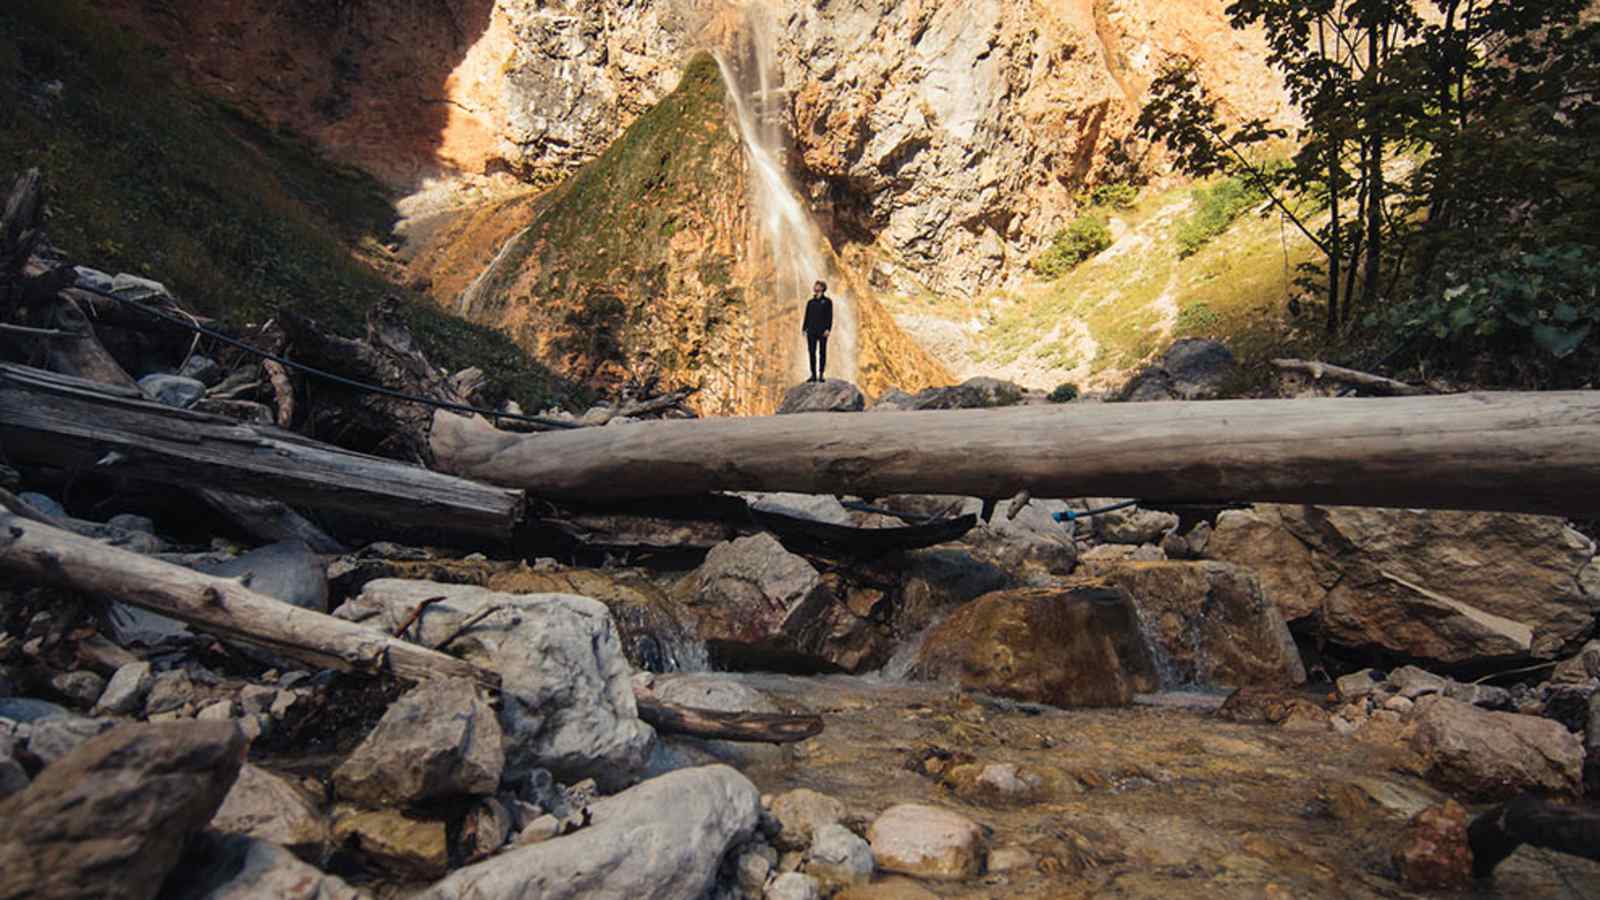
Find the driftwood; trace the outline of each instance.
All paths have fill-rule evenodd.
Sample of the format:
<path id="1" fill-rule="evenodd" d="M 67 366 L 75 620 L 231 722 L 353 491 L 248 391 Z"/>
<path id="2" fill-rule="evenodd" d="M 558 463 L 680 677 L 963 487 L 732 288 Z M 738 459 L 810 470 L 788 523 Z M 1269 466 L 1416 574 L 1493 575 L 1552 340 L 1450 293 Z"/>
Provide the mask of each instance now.
<path id="1" fill-rule="evenodd" d="M 243 640 L 315 666 L 375 674 L 385 672 L 413 680 L 444 676 L 471 678 L 481 684 L 498 688 L 498 676 L 454 657 L 396 639 L 369 628 L 309 610 L 297 608 L 247 589 L 236 580 L 202 574 L 176 565 L 114 548 L 11 513 L 0 513 L 0 571 L 41 584 L 98 596 L 109 597 L 183 621 L 218 636 Z"/>
<path id="2" fill-rule="evenodd" d="M 187 487 L 204 486 L 226 491 L 273 498 L 301 508 L 342 512 L 395 526 L 446 535 L 507 538 L 519 520 L 524 502 L 518 491 L 494 488 L 417 467 L 319 444 L 290 433 L 240 423 L 220 417 L 164 406 L 144 399 L 135 389 L 109 387 L 25 367 L 0 364 L 0 441 L 13 461 L 64 468 L 76 468 Z"/>
<path id="3" fill-rule="evenodd" d="M 805 715 L 727 712 L 692 708 L 660 701 L 650 689 L 635 683 L 634 691 L 639 717 L 661 733 L 689 735 L 702 738 L 749 742 L 792 743 L 805 740 L 822 732 L 824 724 L 820 716 Z"/>
<path id="4" fill-rule="evenodd" d="M 194 493 L 250 536 L 265 543 L 273 543 L 295 540 L 305 543 L 313 552 L 325 554 L 339 554 L 347 552 L 347 548 L 321 528 L 287 505 L 274 499 L 244 495 L 213 488 L 197 488 Z"/>
<path id="5" fill-rule="evenodd" d="M 1477 818 L 1468 829 L 1475 878 L 1489 878 L 1497 866 L 1524 844 L 1600 861 L 1600 812 L 1555 804 L 1532 795 L 1521 797 L 1493 809 Z"/>
<path id="6" fill-rule="evenodd" d="M 1395 380 L 1321 362 L 1296 359 L 1274 359 L 1271 364 L 1279 369 L 1309 375 L 1313 381 L 1329 380 L 1358 387 L 1382 396 L 1417 396 L 1430 393 L 1425 389 Z"/>
<path id="7" fill-rule="evenodd" d="M 1600 392 L 1474 394 L 1384 399 L 1321 399 L 1108 404 L 893 413 L 819 413 L 757 418 L 657 422 L 521 436 L 446 412 L 437 413 L 432 435 L 439 467 L 479 481 L 523 488 L 534 496 L 595 502 L 744 490 L 884 496 L 909 492 L 1008 498 L 1023 490 L 1040 497 L 1131 496 L 1166 502 L 1244 501 L 1513 511 L 1578 516 L 1600 507 Z"/>

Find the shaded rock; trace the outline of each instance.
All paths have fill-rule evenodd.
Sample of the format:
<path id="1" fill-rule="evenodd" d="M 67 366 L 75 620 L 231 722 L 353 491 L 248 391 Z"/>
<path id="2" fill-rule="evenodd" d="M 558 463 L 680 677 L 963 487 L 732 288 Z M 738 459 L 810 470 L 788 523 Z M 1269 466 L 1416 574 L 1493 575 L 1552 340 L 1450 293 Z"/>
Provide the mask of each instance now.
<path id="1" fill-rule="evenodd" d="M 1173 513 L 1136 507 L 1130 507 L 1100 514 L 1093 519 L 1095 533 L 1106 543 L 1133 545 L 1159 543 L 1163 536 L 1175 530 L 1179 524 L 1179 518 Z M 1097 506 L 1102 501 L 1090 501 Z"/>
<path id="2" fill-rule="evenodd" d="M 106 680 L 94 672 L 80 670 L 58 674 L 51 679 L 51 687 L 83 708 L 88 708 L 94 705 L 106 687 Z"/>
<path id="3" fill-rule="evenodd" d="M 1471 884 L 1473 855 L 1468 840 L 1469 819 L 1466 810 L 1452 799 L 1418 813 L 1410 822 L 1392 856 L 1401 883 L 1410 889 L 1427 891 L 1460 888 Z"/>
<path id="4" fill-rule="evenodd" d="M 1578 653 L 1562 661 L 1552 672 L 1550 681 L 1560 684 L 1586 684 L 1593 679 L 1600 678 L 1600 640 L 1589 640 Z"/>
<path id="5" fill-rule="evenodd" d="M 990 593 L 1016 586 L 1016 577 L 966 548 L 941 546 L 902 554 L 897 567 L 903 572 L 900 601 L 894 612 L 894 622 L 899 631 L 913 635 L 921 632 L 950 610 Z"/>
<path id="6" fill-rule="evenodd" d="M 1423 697 L 1416 705 L 1413 749 L 1428 762 L 1428 780 L 1479 801 L 1505 800 L 1528 790 L 1574 795 L 1580 792 L 1584 754 L 1580 739 L 1552 720 L 1512 713 L 1486 711 L 1437 695 Z"/>
<path id="7" fill-rule="evenodd" d="M 187 358 L 177 374 L 183 377 L 193 379 L 200 382 L 207 387 L 215 386 L 222 381 L 226 374 L 221 365 L 209 357 L 195 353 Z"/>
<path id="8" fill-rule="evenodd" d="M 142 661 L 121 666 L 111 677 L 94 708 L 95 714 L 107 714 L 126 715 L 142 708 L 155 680 L 150 663 Z"/>
<path id="9" fill-rule="evenodd" d="M 785 392 L 776 414 L 789 414 L 813 412 L 856 412 L 865 409 L 865 397 L 853 383 L 839 379 L 828 379 L 822 382 L 807 382 L 793 386 Z"/>
<path id="10" fill-rule="evenodd" d="M 634 573 L 580 569 L 541 571 L 524 565 L 517 569 L 492 575 L 485 586 L 494 591 L 518 594 L 568 594 L 592 598 L 604 604 L 611 615 L 628 661 L 637 669 L 654 672 L 708 669 L 703 646 L 665 593 L 650 581 Z"/>
<path id="11" fill-rule="evenodd" d="M 204 563 L 194 566 L 199 571 L 220 577 L 239 579 L 250 589 L 298 607 L 326 613 L 329 593 L 326 563 L 302 541 L 286 541 L 262 547 L 233 559 L 216 563 Z"/>
<path id="12" fill-rule="evenodd" d="M 495 796 L 479 800 L 463 818 L 457 840 L 457 857 L 470 863 L 483 859 L 497 851 L 507 843 L 513 829 L 514 816 L 508 804 Z"/>
<path id="13" fill-rule="evenodd" d="M 144 712 L 147 717 L 181 708 L 197 699 L 198 695 L 189 674 L 184 669 L 175 669 L 157 674 L 154 678 L 146 698 Z"/>
<path id="14" fill-rule="evenodd" d="M 693 595 L 686 600 L 697 620 L 697 635 L 706 642 L 714 657 L 736 654 L 741 660 L 757 660 L 763 652 L 786 652 L 820 657 L 829 636 L 827 626 L 836 598 L 809 561 L 786 550 L 772 535 L 762 533 L 714 546 L 693 578 Z"/>
<path id="15" fill-rule="evenodd" d="M 73 715 L 51 717 L 34 721 L 28 729 L 27 751 L 48 765 L 66 757 L 97 736 L 113 728 L 119 724 L 116 720 L 107 718 L 86 718 Z"/>
<path id="16" fill-rule="evenodd" d="M 1275 688 L 1243 687 L 1230 695 L 1216 713 L 1218 719 L 1247 724 L 1270 724 L 1310 730 L 1320 730 L 1326 728 L 1332 718 L 1326 709 L 1300 694 Z"/>
<path id="17" fill-rule="evenodd" d="M 1063 706 L 1105 706 L 1128 704 L 1135 692 L 1154 690 L 1158 684 L 1155 670 L 1139 629 L 1136 612 L 1123 593 L 1108 587 L 1075 586 L 1063 588 L 1027 588 L 991 593 L 962 607 L 927 635 L 913 668 L 914 677 L 932 680 L 949 679 L 976 691 Z"/>
<path id="18" fill-rule="evenodd" d="M 69 515 L 63 506 L 56 500 L 46 495 L 35 492 L 22 492 L 18 497 L 22 501 L 44 515 L 58 519 L 67 519 Z"/>
<path id="19" fill-rule="evenodd" d="M 1178 340 L 1165 352 L 1157 365 L 1148 367 L 1133 377 L 1118 394 L 1120 400 L 1131 402 L 1167 400 L 1197 400 L 1218 398 L 1238 371 L 1237 361 L 1227 347 L 1216 341 L 1194 338 Z"/>
<path id="20" fill-rule="evenodd" d="M 748 493 L 740 494 L 749 504 L 752 509 L 846 526 L 853 525 L 853 518 L 836 496 L 775 492 L 771 493 Z"/>
<path id="21" fill-rule="evenodd" d="M 1337 690 L 1341 698 L 1345 700 L 1353 700 L 1368 696 L 1376 690 L 1380 682 L 1372 669 L 1365 669 L 1360 671 L 1339 677 L 1335 682 Z"/>
<path id="22" fill-rule="evenodd" d="M 1444 691 L 1445 696 L 1455 700 L 1486 708 L 1503 710 L 1510 709 L 1512 702 L 1512 694 L 1508 689 L 1486 684 L 1467 684 L 1449 680 Z"/>
<path id="23" fill-rule="evenodd" d="M 918 410 L 972 409 L 1011 406 L 1020 402 L 1024 392 L 1019 385 L 991 377 L 977 376 L 955 386 L 927 388 L 917 393 L 903 408 Z"/>
<path id="24" fill-rule="evenodd" d="M 834 823 L 818 827 L 808 853 L 805 870 L 828 886 L 839 886 L 865 883 L 870 880 L 875 868 L 875 862 L 869 843 L 842 825 Z"/>
<path id="25" fill-rule="evenodd" d="M 357 900 L 368 895 L 351 887 L 338 877 L 320 871 L 274 843 L 242 835 L 207 832 L 192 841 L 179 868 L 163 888 L 163 896 L 175 900 L 257 900 L 262 897 L 277 900 Z"/>
<path id="26" fill-rule="evenodd" d="M 977 876 L 983 869 L 985 853 L 982 830 L 976 823 L 953 811 L 919 804 L 899 804 L 888 809 L 873 822 L 867 835 L 877 865 L 882 869 L 930 879 L 961 880 Z"/>
<path id="27" fill-rule="evenodd" d="M 961 542 L 976 549 L 999 568 L 1026 583 L 1042 584 L 1051 582 L 1053 576 L 1065 576 L 1072 573 L 1077 563 L 1077 548 L 1071 533 L 1051 517 L 1053 513 L 1066 511 L 1067 503 L 1059 500 L 1032 500 L 1013 518 L 998 510 L 989 522 L 983 522 L 963 536 Z M 983 503 L 977 498 L 967 498 L 959 514 L 981 514 Z"/>
<path id="28" fill-rule="evenodd" d="M 1388 676 L 1387 685 L 1403 698 L 1414 699 L 1427 694 L 1444 693 L 1450 683 L 1447 679 L 1414 666 L 1407 665 L 1395 670 Z"/>
<path id="29" fill-rule="evenodd" d="M 645 765 L 655 734 L 638 717 L 628 667 L 615 626 L 602 603 L 588 598 L 557 594 L 513 595 L 467 586 L 382 579 L 367 584 L 360 595 L 335 613 L 344 618 L 368 622 L 392 633 L 424 598 L 443 596 L 447 599 L 431 605 L 417 627 L 419 641 L 433 646 L 456 633 L 466 618 L 491 607 L 496 609 L 450 643 L 450 652 L 498 672 L 502 678 L 500 722 L 504 735 L 506 778 L 514 779 L 535 768 L 546 768 L 569 784 L 592 776 L 607 790 L 623 786 Z"/>
<path id="30" fill-rule="evenodd" d="M 306 861 L 319 865 L 326 857 L 330 834 L 329 825 L 304 794 L 281 777 L 249 764 L 242 767 L 237 780 L 210 822 L 210 827 L 215 831 L 245 836 L 284 847 Z"/>
<path id="31" fill-rule="evenodd" d="M 1122 590 L 1141 615 L 1164 677 L 1179 683 L 1228 686 L 1297 685 L 1306 682 L 1306 673 L 1300 654 L 1275 604 L 1268 600 L 1254 574 L 1243 568 L 1215 562 L 1156 562 L 1109 564 L 1096 567 L 1100 581 Z"/>
<path id="32" fill-rule="evenodd" d="M 772 800 L 770 811 L 781 827 L 772 842 L 781 850 L 802 850 L 811 844 L 816 832 L 824 826 L 837 824 L 845 817 L 847 810 L 842 802 L 834 798 L 806 788 L 799 788 L 780 794 Z"/>
<path id="33" fill-rule="evenodd" d="M 415 818 L 394 810 L 367 811 L 345 808 L 337 811 L 333 827 L 333 837 L 336 844 L 365 858 L 378 868 L 396 870 L 418 878 L 438 878 L 448 870 L 450 860 L 445 822 Z"/>
<path id="34" fill-rule="evenodd" d="M 498 787 L 505 762 L 501 730 L 494 711 L 469 680 L 456 678 L 435 678 L 418 685 L 393 703 L 373 730 L 332 775 L 338 797 L 378 807 L 400 806 L 470 795 L 492 795 Z"/>
<path id="35" fill-rule="evenodd" d="M 14 735 L 5 730 L 0 730 L 0 801 L 26 788 L 31 780 L 27 772 L 15 755 L 19 742 Z"/>
<path id="36" fill-rule="evenodd" d="M 656 900 L 701 896 L 712 885 L 725 852 L 754 831 L 760 815 L 759 793 L 740 773 L 724 765 L 671 772 L 590 806 L 592 824 L 568 836 L 504 852 L 494 858 L 457 871 L 422 895 L 430 900 L 494 897 L 537 897 L 546 900 L 574 897 L 621 897 Z"/>
<path id="37" fill-rule="evenodd" d="M 20 697 L 0 698 L 0 719 L 23 723 L 30 723 L 57 717 L 74 717 L 70 710 L 57 704 L 32 698 Z"/>
<path id="38" fill-rule="evenodd" d="M 204 396 L 206 385 L 196 379 L 167 374 L 152 374 L 139 379 L 138 383 L 141 390 L 149 399 L 168 406 L 187 408 Z"/>
<path id="39" fill-rule="evenodd" d="M 220 723 L 178 724 L 128 724 L 93 739 L 66 758 L 44 769 L 28 788 L 0 802 L 0 821 L 29 823 L 26 828 L 7 828 L 0 838 L 0 898 L 63 897 L 152 898 L 180 857 L 185 841 L 212 817 L 237 777 L 247 745 L 235 727 Z"/>
<path id="40" fill-rule="evenodd" d="M 776 877 L 767 888 L 764 897 L 768 900 L 820 900 L 821 892 L 818 880 L 810 876 L 796 872 L 789 872 Z"/>
<path id="41" fill-rule="evenodd" d="M 120 529 L 124 531 L 135 532 L 156 536 L 156 530 L 154 521 L 148 517 L 135 514 L 125 513 L 113 516 L 105 522 L 110 527 Z"/>

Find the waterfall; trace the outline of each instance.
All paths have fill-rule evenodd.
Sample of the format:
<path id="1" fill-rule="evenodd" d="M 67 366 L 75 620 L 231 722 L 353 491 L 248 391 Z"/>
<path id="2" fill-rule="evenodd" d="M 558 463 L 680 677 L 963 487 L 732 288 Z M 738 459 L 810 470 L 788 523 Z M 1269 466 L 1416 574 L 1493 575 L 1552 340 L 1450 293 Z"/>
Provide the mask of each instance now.
<path id="1" fill-rule="evenodd" d="M 787 97 L 775 49 L 771 8 L 759 0 L 743 5 L 742 47 L 715 55 L 731 100 L 752 177 L 752 209 L 760 223 L 764 249 L 773 261 L 775 304 L 781 315 L 792 315 L 788 378 L 796 383 L 809 375 L 804 339 L 799 330 L 802 311 L 816 280 L 826 281 L 835 304 L 834 326 L 828 345 L 828 375 L 855 381 L 857 373 L 857 316 L 854 304 L 843 295 L 845 286 L 830 258 L 822 232 L 782 164 L 786 150 Z"/>

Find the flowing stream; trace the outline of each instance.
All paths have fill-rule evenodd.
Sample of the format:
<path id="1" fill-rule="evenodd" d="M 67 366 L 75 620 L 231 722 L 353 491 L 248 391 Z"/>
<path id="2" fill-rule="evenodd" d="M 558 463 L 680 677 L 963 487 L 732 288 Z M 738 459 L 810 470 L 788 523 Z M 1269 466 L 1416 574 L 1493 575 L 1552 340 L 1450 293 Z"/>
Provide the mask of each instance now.
<path id="1" fill-rule="evenodd" d="M 804 339 L 799 330 L 800 316 L 815 280 L 826 281 L 835 304 L 834 328 L 828 346 L 828 376 L 854 380 L 857 374 L 857 314 L 853 303 L 843 295 L 843 281 L 830 261 L 822 231 L 789 176 L 783 162 L 786 151 L 787 96 L 774 46 L 772 11 L 765 3 L 753 2 L 742 6 L 744 27 L 735 50 L 715 53 L 732 102 L 740 134 L 751 168 L 753 213 L 761 224 L 758 253 L 769 255 L 774 273 L 773 289 L 777 308 L 794 319 L 788 376 L 796 382 L 809 375 Z"/>

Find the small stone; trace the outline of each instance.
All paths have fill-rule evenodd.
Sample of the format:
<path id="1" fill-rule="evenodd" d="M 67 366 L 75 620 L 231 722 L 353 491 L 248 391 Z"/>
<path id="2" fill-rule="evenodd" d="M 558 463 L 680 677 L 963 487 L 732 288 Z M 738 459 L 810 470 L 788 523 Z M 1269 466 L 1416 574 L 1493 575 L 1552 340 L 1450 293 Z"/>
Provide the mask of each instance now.
<path id="1" fill-rule="evenodd" d="M 1460 888 L 1472 884 L 1472 854 L 1468 841 L 1468 813 L 1452 799 L 1424 810 L 1413 818 L 1393 855 L 1394 864 L 1399 871 L 1401 883 L 1411 889 L 1424 891 Z"/>
<path id="2" fill-rule="evenodd" d="M 228 721 L 235 717 L 235 703 L 231 700 L 220 700 L 204 706 L 195 717 L 199 720 L 206 721 Z"/>
<path id="3" fill-rule="evenodd" d="M 308 681 L 311 677 L 310 673 L 303 671 L 292 671 L 283 674 L 278 680 L 279 687 L 285 689 L 290 689 L 303 682 Z"/>
<path id="4" fill-rule="evenodd" d="M 969 819 L 953 811 L 919 804 L 900 804 L 887 810 L 874 821 L 869 831 L 868 840 L 878 865 L 881 869 L 925 878 L 959 880 L 974 877 L 982 871 L 985 853 L 981 828 Z"/>
<path id="5" fill-rule="evenodd" d="M 117 669 L 101 694 L 93 712 L 97 714 L 110 714 L 123 715 L 130 714 L 141 708 L 155 680 L 150 663 L 141 661 L 125 665 Z"/>
<path id="6" fill-rule="evenodd" d="M 187 672 L 180 669 L 160 673 L 155 676 L 149 691 L 145 704 L 145 713 L 147 717 L 178 710 L 194 699 L 194 686 Z"/>
<path id="7" fill-rule="evenodd" d="M 987 870 L 992 873 L 1004 872 L 1028 868 L 1036 864 L 1036 858 L 1034 854 L 1026 849 L 1019 847 L 1006 847 L 992 851 L 988 858 Z"/>
<path id="8" fill-rule="evenodd" d="M 1383 709 L 1393 711 L 1402 714 L 1409 713 L 1414 706 L 1414 701 L 1408 699 L 1403 696 L 1396 695 L 1385 700 L 1383 704 Z"/>
<path id="9" fill-rule="evenodd" d="M 805 860 L 805 852 L 798 850 L 782 852 L 776 867 L 777 871 L 784 873 L 799 871 Z"/>
<path id="10" fill-rule="evenodd" d="M 154 521 L 148 517 L 134 514 L 125 513 L 111 517 L 106 524 L 112 527 L 126 531 L 135 532 L 156 536 L 156 527 Z"/>
<path id="11" fill-rule="evenodd" d="M 486 797 L 479 800 L 465 816 L 459 829 L 458 846 L 458 857 L 471 862 L 481 860 L 496 852 L 508 841 L 513 825 L 513 814 L 508 804 L 496 797 Z"/>
<path id="12" fill-rule="evenodd" d="M 809 789 L 801 788 L 783 793 L 773 799 L 771 812 L 781 826 L 774 843 L 778 848 L 788 850 L 800 850 L 811 844 L 816 830 L 826 825 L 835 824 L 842 820 L 846 814 L 846 807 L 839 800 Z"/>
<path id="13" fill-rule="evenodd" d="M 817 880 L 807 875 L 792 872 L 777 876 L 766 890 L 765 897 L 769 900 L 820 900 L 821 894 L 820 886 Z"/>
<path id="14" fill-rule="evenodd" d="M 522 830 L 517 839 L 518 845 L 527 845 L 541 843 L 557 836 L 561 829 L 561 821 L 553 815 L 544 814 L 530 822 Z"/>
<path id="15" fill-rule="evenodd" d="M 278 719 L 286 717 L 302 699 L 303 695 L 301 691 L 295 690 L 279 690 L 276 694 L 269 709 L 269 713 L 273 718 Z"/>
<path id="16" fill-rule="evenodd" d="M 1402 697 L 1413 699 L 1428 694 L 1445 693 L 1449 683 L 1447 679 L 1413 666 L 1404 666 L 1391 673 L 1387 683 Z"/>
<path id="17" fill-rule="evenodd" d="M 239 703 L 245 714 L 256 714 L 266 712 L 270 710 L 278 692 L 275 688 L 251 684 L 241 689 L 239 696 Z"/>
<path id="18" fill-rule="evenodd" d="M 69 518 L 68 513 L 61 504 L 49 496 L 34 492 L 24 492 L 19 495 L 19 499 L 30 506 L 35 510 L 47 516 L 59 519 Z"/>
<path id="19" fill-rule="evenodd" d="M 1366 669 L 1361 671 L 1342 676 L 1336 680 L 1336 687 L 1341 698 L 1347 700 L 1353 700 L 1364 697 L 1372 693 L 1377 689 L 1379 682 L 1374 669 Z"/>
<path id="20" fill-rule="evenodd" d="M 106 680 L 97 674 L 89 671 L 81 670 L 59 674 L 51 679 L 51 688 L 74 701 L 78 706 L 86 708 L 93 706 L 106 688 Z"/>
<path id="21" fill-rule="evenodd" d="M 225 374 L 223 368 L 214 360 L 206 356 L 197 354 L 189 357 L 182 366 L 178 374 L 183 377 L 194 379 L 200 382 L 207 387 L 214 386 L 222 381 Z"/>
<path id="22" fill-rule="evenodd" d="M 866 841 L 841 824 L 830 824 L 817 828 L 805 867 L 806 871 L 828 885 L 847 885 L 865 883 L 871 879 L 875 866 L 872 850 Z"/>
<path id="23" fill-rule="evenodd" d="M 283 778 L 249 764 L 242 767 L 238 777 L 208 826 L 217 831 L 245 835 L 286 847 L 307 860 L 321 862 L 329 839 L 329 828 L 325 819 L 302 791 Z"/>
<path id="24" fill-rule="evenodd" d="M 740 888 L 750 895 L 759 895 L 763 890 L 772 869 L 772 864 L 764 855 L 753 851 L 748 851 L 740 855 L 736 864 L 737 882 Z"/>
<path id="25" fill-rule="evenodd" d="M 152 374 L 140 379 L 138 383 L 141 390 L 148 398 L 164 405 L 180 408 L 187 408 L 205 395 L 206 385 L 199 380 L 171 374 Z"/>
<path id="26" fill-rule="evenodd" d="M 271 719 L 261 713 L 242 717 L 238 722 L 238 727 L 248 741 L 253 742 L 259 739 L 270 731 Z"/>

